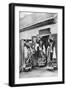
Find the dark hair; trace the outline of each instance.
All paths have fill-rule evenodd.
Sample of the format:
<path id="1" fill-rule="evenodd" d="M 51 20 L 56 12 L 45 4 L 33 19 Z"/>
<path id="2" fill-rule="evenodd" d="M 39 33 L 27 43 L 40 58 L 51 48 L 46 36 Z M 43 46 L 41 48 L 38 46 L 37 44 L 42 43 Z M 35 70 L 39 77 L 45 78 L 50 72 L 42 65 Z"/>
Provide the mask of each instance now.
<path id="1" fill-rule="evenodd" d="M 51 40 L 50 38 L 50 42 L 53 42 L 52 38 Z"/>

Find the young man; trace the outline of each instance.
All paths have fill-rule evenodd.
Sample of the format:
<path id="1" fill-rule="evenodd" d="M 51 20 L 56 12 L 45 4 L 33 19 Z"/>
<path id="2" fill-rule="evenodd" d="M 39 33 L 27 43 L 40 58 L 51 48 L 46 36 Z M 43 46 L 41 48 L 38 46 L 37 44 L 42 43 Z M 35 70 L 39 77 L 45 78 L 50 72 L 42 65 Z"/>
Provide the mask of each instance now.
<path id="1" fill-rule="evenodd" d="M 47 48 L 47 63 L 49 67 L 50 65 L 51 69 L 54 69 L 53 64 L 53 60 L 56 59 L 55 45 L 55 41 L 54 41 L 52 36 L 50 34 L 48 41 L 49 44 Z"/>

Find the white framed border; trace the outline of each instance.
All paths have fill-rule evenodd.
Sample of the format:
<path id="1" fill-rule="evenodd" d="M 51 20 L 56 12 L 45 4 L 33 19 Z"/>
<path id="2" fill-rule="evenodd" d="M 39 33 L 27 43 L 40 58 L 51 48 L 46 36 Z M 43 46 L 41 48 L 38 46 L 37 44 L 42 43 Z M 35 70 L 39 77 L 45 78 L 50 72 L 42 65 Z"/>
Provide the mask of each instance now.
<path id="1" fill-rule="evenodd" d="M 42 83 L 47 82 L 55 82 L 62 81 L 62 9 L 48 8 L 41 8 L 37 9 L 37 7 L 25 7 L 15 6 L 15 84 L 25 84 L 29 83 L 27 84 L 34 83 L 38 83 L 42 82 L 40 83 L 44 82 Z M 21 78 L 23 79 L 19 78 L 19 11 L 26 11 L 41 12 L 46 12 L 47 11 L 49 13 L 58 13 L 58 76 L 56 77 L 48 77 L 34 78 L 36 79 L 32 78 Z"/>

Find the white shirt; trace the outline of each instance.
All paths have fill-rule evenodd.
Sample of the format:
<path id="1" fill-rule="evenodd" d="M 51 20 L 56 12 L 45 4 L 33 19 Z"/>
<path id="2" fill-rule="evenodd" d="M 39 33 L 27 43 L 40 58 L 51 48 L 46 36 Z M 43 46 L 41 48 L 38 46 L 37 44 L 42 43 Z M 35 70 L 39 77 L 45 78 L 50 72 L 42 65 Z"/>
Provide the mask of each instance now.
<path id="1" fill-rule="evenodd" d="M 28 55 L 28 51 L 27 47 L 24 47 L 24 56 L 26 59 Z"/>

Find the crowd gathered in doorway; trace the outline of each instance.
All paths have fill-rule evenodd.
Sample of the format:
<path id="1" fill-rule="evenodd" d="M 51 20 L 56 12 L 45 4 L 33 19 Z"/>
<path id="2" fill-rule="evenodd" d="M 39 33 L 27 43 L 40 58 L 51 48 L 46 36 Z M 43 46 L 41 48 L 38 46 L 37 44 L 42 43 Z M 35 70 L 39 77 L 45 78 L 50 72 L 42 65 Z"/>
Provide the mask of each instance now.
<path id="1" fill-rule="evenodd" d="M 53 39 L 52 35 L 49 35 L 47 42 L 47 43 L 44 42 L 39 35 L 36 36 L 32 37 L 32 39 L 30 40 L 25 39 L 24 42 L 24 61 L 25 61 L 22 67 L 23 69 L 23 71 L 27 71 L 31 70 L 35 67 L 43 67 L 48 66 L 52 68 L 53 70 L 55 66 L 57 69 L 57 62 L 56 58 L 57 58 L 56 54 L 56 50 L 54 38 Z"/>

